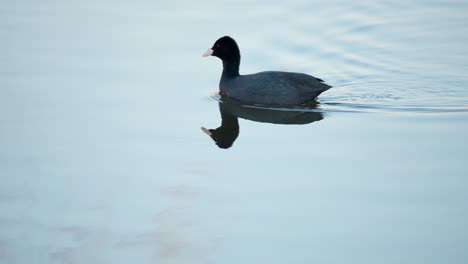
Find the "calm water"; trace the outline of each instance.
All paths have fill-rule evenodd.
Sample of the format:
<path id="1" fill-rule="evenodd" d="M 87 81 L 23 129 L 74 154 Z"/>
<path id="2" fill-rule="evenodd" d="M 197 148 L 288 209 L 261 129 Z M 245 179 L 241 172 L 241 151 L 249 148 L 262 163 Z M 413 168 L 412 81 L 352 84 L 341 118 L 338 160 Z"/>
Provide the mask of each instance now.
<path id="1" fill-rule="evenodd" d="M 468 263 L 468 1 L 421 1 L 417 3 L 361 1 L 357 5 L 344 1 L 245 1 L 196 3 L 181 1 L 11 1 L 0 5 L 0 263 L 355 263 Z M 273 110 L 218 103 L 221 99 L 215 96 L 222 66 L 216 58 L 201 58 L 201 54 L 219 37 L 228 34 L 237 39 L 242 53 L 241 74 L 267 70 L 283 70 L 311 73 L 335 87 L 320 96 L 317 108 Z M 221 127 L 221 112 L 226 114 L 224 135 L 230 149 L 221 149 L 199 127 L 213 128 Z"/>

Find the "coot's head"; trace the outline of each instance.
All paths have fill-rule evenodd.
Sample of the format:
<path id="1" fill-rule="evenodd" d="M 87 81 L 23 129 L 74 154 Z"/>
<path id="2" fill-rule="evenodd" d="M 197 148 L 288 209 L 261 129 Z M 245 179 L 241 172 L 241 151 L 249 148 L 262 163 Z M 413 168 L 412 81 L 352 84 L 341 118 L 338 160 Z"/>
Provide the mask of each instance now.
<path id="1" fill-rule="evenodd" d="M 239 134 L 239 127 L 232 129 L 234 128 L 227 128 L 222 126 L 216 129 L 207 129 L 203 127 L 201 128 L 203 132 L 211 137 L 218 147 L 223 149 L 227 149 L 231 147 L 238 136 Z"/>
<path id="2" fill-rule="evenodd" d="M 209 49 L 201 56 L 206 57 L 212 55 L 210 56 L 215 56 L 219 58 L 224 61 L 229 61 L 233 59 L 237 59 L 236 60 L 240 59 L 240 52 L 237 44 L 234 39 L 228 36 L 224 36 L 224 37 L 219 38 L 214 44 L 212 48 Z"/>

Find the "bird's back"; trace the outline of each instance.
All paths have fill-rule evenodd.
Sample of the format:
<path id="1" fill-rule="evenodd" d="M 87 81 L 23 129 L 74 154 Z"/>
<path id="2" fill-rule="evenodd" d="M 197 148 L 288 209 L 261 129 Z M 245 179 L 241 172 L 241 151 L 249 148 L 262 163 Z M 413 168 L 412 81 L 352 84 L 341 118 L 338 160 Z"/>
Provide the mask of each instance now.
<path id="1" fill-rule="evenodd" d="M 300 104 L 309 101 L 314 100 L 317 96 L 332 87 L 322 82 L 323 80 L 306 74 L 300 73 L 273 71 L 267 71 L 254 74 L 242 75 L 233 78 L 225 79 L 221 78 L 220 85 L 221 92 L 233 98 L 241 101 L 265 104 Z"/>

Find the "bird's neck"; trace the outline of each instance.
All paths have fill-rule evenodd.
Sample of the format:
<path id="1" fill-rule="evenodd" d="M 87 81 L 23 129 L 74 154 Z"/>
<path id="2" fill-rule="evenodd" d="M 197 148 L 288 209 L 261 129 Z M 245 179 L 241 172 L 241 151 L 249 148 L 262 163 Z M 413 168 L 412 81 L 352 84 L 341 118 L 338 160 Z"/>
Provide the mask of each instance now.
<path id="1" fill-rule="evenodd" d="M 225 113 L 223 110 L 221 113 L 222 123 L 220 128 L 221 128 L 224 130 L 229 130 L 233 132 L 238 134 L 239 132 L 239 125 L 237 116 Z"/>
<path id="2" fill-rule="evenodd" d="M 239 54 L 239 56 L 235 56 L 229 59 L 225 60 L 223 60 L 223 67 L 222 78 L 233 78 L 239 76 L 240 56 Z"/>

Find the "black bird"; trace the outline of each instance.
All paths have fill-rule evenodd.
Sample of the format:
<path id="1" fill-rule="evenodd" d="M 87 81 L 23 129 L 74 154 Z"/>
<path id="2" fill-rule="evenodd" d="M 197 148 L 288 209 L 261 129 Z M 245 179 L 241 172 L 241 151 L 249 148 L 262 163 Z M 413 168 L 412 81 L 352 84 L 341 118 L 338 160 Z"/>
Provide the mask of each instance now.
<path id="1" fill-rule="evenodd" d="M 244 102 L 271 105 L 299 105 L 313 100 L 324 91 L 328 90 L 331 86 L 324 83 L 323 80 L 303 73 L 299 73 L 275 71 L 266 71 L 253 74 L 243 75 L 239 75 L 240 57 L 240 51 L 238 46 L 234 39 L 228 36 L 224 36 L 217 40 L 212 47 L 205 52 L 202 56 L 215 56 L 221 59 L 223 63 L 223 70 L 220 81 L 219 87 L 221 93 L 239 101 Z"/>

